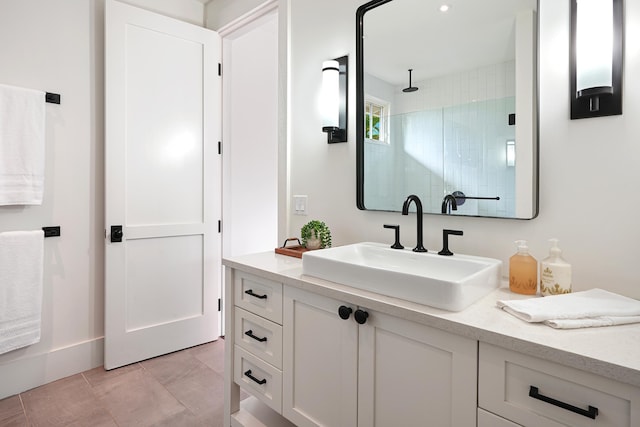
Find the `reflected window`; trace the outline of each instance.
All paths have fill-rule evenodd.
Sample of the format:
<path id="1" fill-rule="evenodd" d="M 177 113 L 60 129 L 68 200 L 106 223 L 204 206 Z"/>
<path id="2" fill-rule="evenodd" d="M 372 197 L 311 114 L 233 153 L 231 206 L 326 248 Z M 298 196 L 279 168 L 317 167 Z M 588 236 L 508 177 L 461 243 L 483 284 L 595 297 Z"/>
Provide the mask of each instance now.
<path id="1" fill-rule="evenodd" d="M 371 142 L 389 143 L 388 132 L 389 110 L 389 103 L 376 98 L 367 96 L 365 103 L 365 138 Z"/>

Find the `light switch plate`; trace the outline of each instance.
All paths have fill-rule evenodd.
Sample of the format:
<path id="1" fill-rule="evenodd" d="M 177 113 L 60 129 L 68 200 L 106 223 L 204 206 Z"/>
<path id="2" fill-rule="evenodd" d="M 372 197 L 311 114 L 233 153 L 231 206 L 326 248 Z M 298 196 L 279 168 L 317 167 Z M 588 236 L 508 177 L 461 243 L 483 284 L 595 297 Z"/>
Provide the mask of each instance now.
<path id="1" fill-rule="evenodd" d="M 293 198 L 293 213 L 297 215 L 307 215 L 307 203 L 308 199 L 307 195 L 294 195 Z"/>

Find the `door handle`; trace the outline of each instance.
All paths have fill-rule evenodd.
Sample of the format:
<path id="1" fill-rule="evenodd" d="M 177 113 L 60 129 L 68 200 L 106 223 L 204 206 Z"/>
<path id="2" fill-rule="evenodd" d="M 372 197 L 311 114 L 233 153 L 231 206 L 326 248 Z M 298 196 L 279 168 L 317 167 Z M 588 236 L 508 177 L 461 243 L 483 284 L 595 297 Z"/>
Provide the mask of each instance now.
<path id="1" fill-rule="evenodd" d="M 123 229 L 122 225 L 112 225 L 111 227 L 110 240 L 112 242 L 122 242 L 122 239 L 124 235 L 123 233 Z"/>

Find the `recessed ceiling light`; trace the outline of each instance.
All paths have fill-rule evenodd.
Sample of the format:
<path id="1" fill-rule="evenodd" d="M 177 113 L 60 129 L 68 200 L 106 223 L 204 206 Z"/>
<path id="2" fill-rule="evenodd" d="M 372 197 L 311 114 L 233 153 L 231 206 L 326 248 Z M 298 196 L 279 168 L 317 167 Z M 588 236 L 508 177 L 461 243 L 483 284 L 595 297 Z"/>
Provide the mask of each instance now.
<path id="1" fill-rule="evenodd" d="M 439 10 L 442 12 L 447 12 L 450 8 L 450 6 L 445 4 L 444 4 L 440 6 Z"/>

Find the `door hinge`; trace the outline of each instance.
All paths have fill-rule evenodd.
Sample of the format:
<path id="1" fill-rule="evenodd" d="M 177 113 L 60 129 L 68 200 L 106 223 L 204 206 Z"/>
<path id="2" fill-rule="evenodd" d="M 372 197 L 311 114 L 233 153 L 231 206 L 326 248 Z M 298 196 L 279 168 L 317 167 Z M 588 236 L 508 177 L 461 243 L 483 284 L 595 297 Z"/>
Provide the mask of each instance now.
<path id="1" fill-rule="evenodd" d="M 221 224 L 221 220 L 218 220 L 218 232 L 221 233 L 221 226 L 222 228 Z"/>
<path id="2" fill-rule="evenodd" d="M 218 63 L 218 75 L 221 76 L 222 76 L 222 67 L 221 63 Z"/>
<path id="3" fill-rule="evenodd" d="M 221 155 L 222 153 L 222 142 L 220 141 L 218 141 L 218 154 Z"/>
<path id="4" fill-rule="evenodd" d="M 221 298 L 218 298 L 218 310 L 220 313 L 221 309 Z"/>

